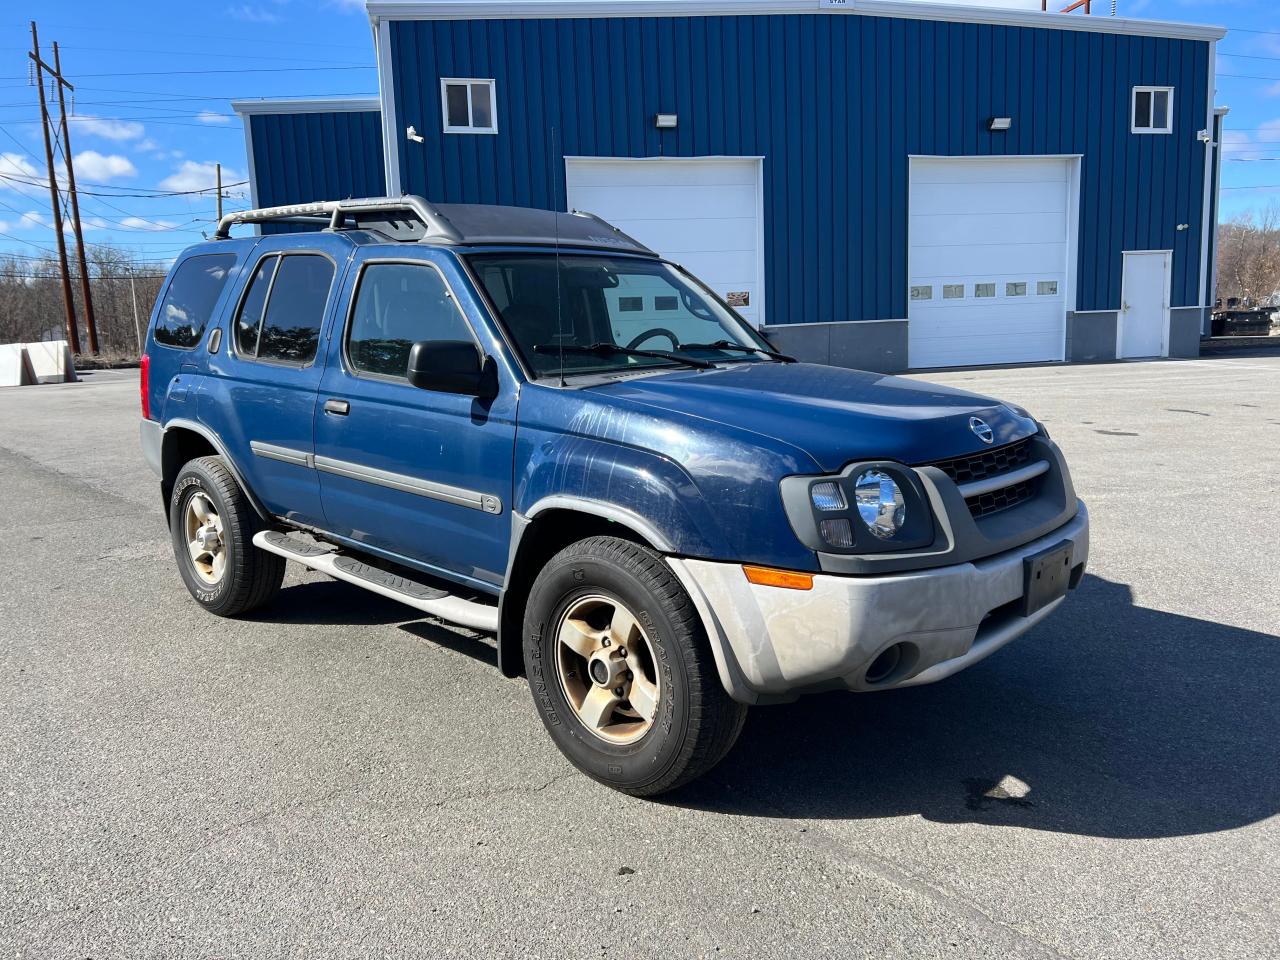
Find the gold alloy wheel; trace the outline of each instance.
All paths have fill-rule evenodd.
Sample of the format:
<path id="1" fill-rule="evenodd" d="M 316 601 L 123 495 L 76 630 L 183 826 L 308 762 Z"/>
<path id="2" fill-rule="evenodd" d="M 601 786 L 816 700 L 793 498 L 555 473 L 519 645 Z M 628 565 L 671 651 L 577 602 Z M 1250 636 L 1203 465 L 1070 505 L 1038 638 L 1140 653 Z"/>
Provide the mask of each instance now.
<path id="1" fill-rule="evenodd" d="M 578 717 L 594 735 L 613 744 L 635 743 L 652 728 L 661 695 L 661 683 L 651 642 L 633 615 L 619 600 L 597 595 L 576 599 L 561 617 L 557 630 L 557 668 L 561 686 Z"/>
<path id="2" fill-rule="evenodd" d="M 212 585 L 220 581 L 225 570 L 226 548 L 223 539 L 223 522 L 210 498 L 203 491 L 196 491 L 187 502 L 184 514 L 184 529 L 190 557 L 196 574 L 207 584 Z"/>

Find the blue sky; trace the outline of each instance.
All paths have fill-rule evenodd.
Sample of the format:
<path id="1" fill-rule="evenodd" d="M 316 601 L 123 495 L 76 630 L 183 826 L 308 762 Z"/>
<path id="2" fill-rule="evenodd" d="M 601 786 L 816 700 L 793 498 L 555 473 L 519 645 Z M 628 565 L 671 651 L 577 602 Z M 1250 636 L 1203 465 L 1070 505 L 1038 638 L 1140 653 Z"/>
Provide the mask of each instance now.
<path id="1" fill-rule="evenodd" d="M 23 181 L 43 180 L 45 171 L 35 89 L 28 84 L 29 18 L 38 19 L 43 54 L 51 59 L 51 41 L 59 40 L 64 70 L 77 87 L 71 134 L 87 241 L 116 243 L 160 264 L 210 228 L 215 212 L 211 194 L 155 195 L 211 188 L 215 161 L 223 165 L 226 184 L 245 179 L 247 169 L 241 125 L 227 101 L 238 97 L 372 95 L 378 91 L 372 44 L 362 0 L 207 0 L 201 4 L 72 0 L 11 2 L 0 20 L 0 168 L 0 252 L 31 256 L 54 249 L 47 188 Z M 1222 208 L 1223 217 L 1280 199 L 1280 5 L 1274 0 L 1118 0 L 1120 15 L 1219 24 L 1232 29 L 1219 48 L 1217 104 L 1230 106 Z M 244 187 L 232 187 L 229 208 L 246 204 Z"/>

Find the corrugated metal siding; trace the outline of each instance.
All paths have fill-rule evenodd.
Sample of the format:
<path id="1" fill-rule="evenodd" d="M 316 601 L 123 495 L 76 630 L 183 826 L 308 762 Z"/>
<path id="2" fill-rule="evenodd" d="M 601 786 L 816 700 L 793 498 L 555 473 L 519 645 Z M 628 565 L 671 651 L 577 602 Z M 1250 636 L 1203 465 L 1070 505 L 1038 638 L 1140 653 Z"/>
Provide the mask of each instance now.
<path id="1" fill-rule="evenodd" d="M 909 155 L 1083 154 L 1077 310 L 1114 309 L 1120 304 L 1121 250 L 1164 248 L 1175 250 L 1173 305 L 1196 305 L 1204 149 L 1194 136 L 1206 124 L 1207 42 L 817 13 L 813 15 L 393 22 L 391 28 L 397 130 L 413 124 L 428 140 L 420 145 L 398 140 L 403 189 L 443 202 L 489 202 L 564 208 L 564 156 L 764 155 L 767 311 L 770 323 L 906 317 L 907 180 Z M 495 78 L 499 135 L 442 135 L 439 77 Z M 1129 134 L 1130 87 L 1138 83 L 1176 87 L 1174 136 Z M 989 134 L 985 121 L 995 114 L 1015 119 L 1010 133 Z M 677 112 L 679 128 L 660 132 L 652 122 L 655 112 Z"/>
<path id="2" fill-rule="evenodd" d="M 386 189 L 381 134 L 380 112 L 375 111 L 335 111 L 286 114 L 252 114 L 244 119 L 250 123 L 258 204 L 268 206 L 350 197 L 382 196 Z M 281 226 L 264 225 L 263 232 L 282 232 Z"/>

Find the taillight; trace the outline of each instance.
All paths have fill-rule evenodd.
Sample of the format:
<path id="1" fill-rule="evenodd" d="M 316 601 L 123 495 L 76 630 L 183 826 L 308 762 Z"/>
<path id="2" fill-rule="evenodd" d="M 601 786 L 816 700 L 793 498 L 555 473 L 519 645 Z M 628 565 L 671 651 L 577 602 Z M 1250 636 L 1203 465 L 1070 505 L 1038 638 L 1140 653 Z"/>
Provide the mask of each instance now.
<path id="1" fill-rule="evenodd" d="M 149 355 L 143 354 L 140 359 L 140 395 L 142 415 L 144 419 L 150 419 L 149 384 Z"/>

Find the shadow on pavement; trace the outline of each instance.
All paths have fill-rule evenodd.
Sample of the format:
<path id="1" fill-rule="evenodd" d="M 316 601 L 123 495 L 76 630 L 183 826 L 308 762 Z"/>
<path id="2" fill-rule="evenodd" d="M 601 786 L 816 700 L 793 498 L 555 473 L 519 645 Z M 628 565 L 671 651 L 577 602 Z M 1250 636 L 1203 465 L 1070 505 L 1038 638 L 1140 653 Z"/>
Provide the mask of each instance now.
<path id="1" fill-rule="evenodd" d="M 415 616 L 413 610 L 398 602 L 341 581 L 326 579 L 285 585 L 267 607 L 249 615 L 246 619 L 270 623 L 358 626 L 400 623 Z"/>
<path id="2" fill-rule="evenodd" d="M 713 811 L 761 816 L 855 820 L 916 814 L 935 822 L 978 822 L 1099 837 L 1142 838 L 1190 835 L 1241 827 L 1280 813 L 1280 700 L 1274 689 L 1280 673 L 1280 637 L 1135 606 L 1128 587 L 1090 576 L 1055 616 L 987 661 L 933 686 L 875 694 L 830 694 L 752 711 L 736 748 L 716 770 L 664 801 Z"/>

